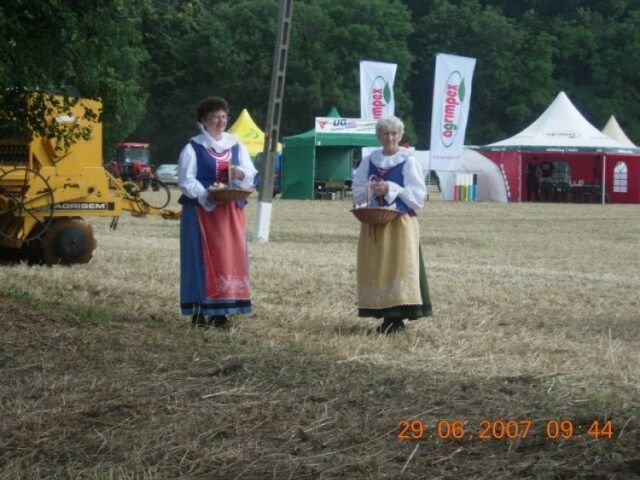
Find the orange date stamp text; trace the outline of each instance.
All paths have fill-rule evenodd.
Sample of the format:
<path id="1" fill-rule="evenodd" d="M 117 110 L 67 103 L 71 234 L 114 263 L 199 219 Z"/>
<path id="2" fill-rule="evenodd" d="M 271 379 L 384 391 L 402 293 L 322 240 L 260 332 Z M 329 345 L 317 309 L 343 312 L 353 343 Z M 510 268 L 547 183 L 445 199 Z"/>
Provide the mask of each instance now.
<path id="1" fill-rule="evenodd" d="M 614 426 L 612 420 L 604 420 L 594 419 L 586 424 L 580 424 L 569 419 L 551 419 L 535 423 L 532 419 L 484 419 L 475 424 L 458 419 L 441 419 L 429 424 L 419 419 L 399 419 L 397 427 L 396 439 L 403 441 L 433 439 L 450 440 L 477 439 L 481 440 L 526 439 L 535 432 L 540 433 L 549 440 L 567 440 L 583 438 L 596 440 L 605 439 L 612 439 L 614 435 Z"/>

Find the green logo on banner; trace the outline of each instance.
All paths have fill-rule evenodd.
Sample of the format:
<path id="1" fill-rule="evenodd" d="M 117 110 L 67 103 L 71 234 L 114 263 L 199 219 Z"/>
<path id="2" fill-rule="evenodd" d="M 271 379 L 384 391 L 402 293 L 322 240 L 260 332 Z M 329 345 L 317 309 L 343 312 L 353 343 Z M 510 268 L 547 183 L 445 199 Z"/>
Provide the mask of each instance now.
<path id="1" fill-rule="evenodd" d="M 389 105 L 393 100 L 393 93 L 389 83 L 381 76 L 377 76 L 372 83 L 371 90 L 369 96 L 370 108 L 373 118 L 377 119 L 389 114 L 388 109 Z"/>
<path id="2" fill-rule="evenodd" d="M 441 140 L 443 145 L 448 148 L 454 144 L 459 127 L 462 110 L 462 105 L 466 96 L 466 89 L 464 79 L 459 71 L 453 71 L 450 75 L 445 83 L 445 87 L 443 95 L 441 122 Z"/>

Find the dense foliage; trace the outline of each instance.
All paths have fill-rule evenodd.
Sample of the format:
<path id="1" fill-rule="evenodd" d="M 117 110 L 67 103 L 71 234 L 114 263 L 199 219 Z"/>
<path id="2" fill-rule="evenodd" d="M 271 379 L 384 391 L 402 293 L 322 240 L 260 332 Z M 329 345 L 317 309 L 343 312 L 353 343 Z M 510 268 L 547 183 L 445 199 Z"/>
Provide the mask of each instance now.
<path id="1" fill-rule="evenodd" d="M 398 63 L 395 91 L 398 115 L 407 121 L 409 139 L 423 148 L 428 148 L 435 53 L 441 52 L 477 57 L 467 143 L 483 144 L 515 134 L 538 116 L 560 90 L 564 90 L 588 120 L 600 129 L 613 113 L 632 140 L 640 141 L 640 119 L 635 113 L 640 103 L 640 29 L 640 4 L 627 0 L 574 0 L 563 2 L 544 0 L 353 0 L 345 3 L 332 0 L 294 0 L 294 5 L 281 131 L 285 136 L 312 128 L 314 117 L 324 115 L 335 105 L 344 116 L 359 116 L 359 60 L 366 59 Z M 234 115 L 246 107 L 259 125 L 265 123 L 279 6 L 278 0 L 166 0 L 81 2 L 66 0 L 16 0 L 0 5 L 0 107 L 4 113 L 0 120 L 15 119 L 6 113 L 25 90 L 51 91 L 71 84 L 84 95 L 102 99 L 106 157 L 112 156 L 115 143 L 126 139 L 150 141 L 154 146 L 155 162 L 174 162 L 180 148 L 195 130 L 194 107 L 205 95 L 218 94 L 228 98 Z M 31 117 L 29 126 L 38 131 L 37 121 Z"/>
<path id="2" fill-rule="evenodd" d="M 42 94 L 63 93 L 79 94 L 91 98 L 102 98 L 104 103 L 102 114 L 105 125 L 105 144 L 108 149 L 135 129 L 144 116 L 147 96 L 143 81 L 142 69 L 150 57 L 140 43 L 140 17 L 143 3 L 121 0 L 110 0 L 87 2 L 55 0 L 14 0 L 0 4 L 0 113 L 0 129 L 11 128 L 10 121 L 15 119 L 11 112 L 12 107 L 25 104 L 24 96 L 34 91 Z M 30 118 L 17 118 L 17 123 L 32 131 L 52 136 L 54 132 L 46 131 L 39 111 L 35 110 Z"/>

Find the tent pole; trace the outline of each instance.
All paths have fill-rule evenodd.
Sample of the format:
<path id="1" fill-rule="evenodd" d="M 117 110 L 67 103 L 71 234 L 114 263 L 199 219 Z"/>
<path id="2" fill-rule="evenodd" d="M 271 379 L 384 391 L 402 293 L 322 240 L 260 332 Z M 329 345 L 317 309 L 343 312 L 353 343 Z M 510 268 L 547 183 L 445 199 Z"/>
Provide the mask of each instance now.
<path id="1" fill-rule="evenodd" d="M 426 188 L 427 186 L 426 193 L 426 201 L 429 201 L 430 193 L 430 169 L 427 170 L 426 181 Z"/>
<path id="2" fill-rule="evenodd" d="M 605 203 L 606 195 L 605 187 L 606 183 L 606 153 L 607 152 L 603 153 L 603 157 L 602 178 L 602 193 L 601 202 L 604 206 Z"/>

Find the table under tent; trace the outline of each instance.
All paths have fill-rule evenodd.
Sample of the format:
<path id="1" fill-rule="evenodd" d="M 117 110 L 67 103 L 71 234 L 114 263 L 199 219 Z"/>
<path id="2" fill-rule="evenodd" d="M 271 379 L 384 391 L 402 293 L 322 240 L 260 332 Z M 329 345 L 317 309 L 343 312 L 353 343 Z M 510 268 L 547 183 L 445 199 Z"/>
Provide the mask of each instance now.
<path id="1" fill-rule="evenodd" d="M 362 147 L 378 147 L 379 143 L 374 133 L 328 133 L 318 132 L 315 128 L 300 134 L 283 138 L 282 199 L 293 199 L 335 198 L 345 190 L 345 183 L 351 179 L 352 166 Z M 327 117 L 339 119 L 343 119 L 334 106 Z"/>

